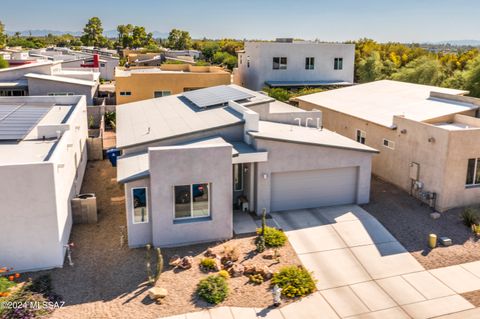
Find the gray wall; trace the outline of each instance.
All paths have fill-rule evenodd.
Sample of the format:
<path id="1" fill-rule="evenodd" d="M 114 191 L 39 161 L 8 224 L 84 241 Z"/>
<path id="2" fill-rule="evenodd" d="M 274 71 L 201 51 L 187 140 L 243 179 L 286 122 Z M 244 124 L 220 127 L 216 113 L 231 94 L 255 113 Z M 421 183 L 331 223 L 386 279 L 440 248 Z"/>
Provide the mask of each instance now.
<path id="1" fill-rule="evenodd" d="M 33 96 L 40 95 L 48 95 L 48 93 L 67 93 L 71 92 L 75 95 L 85 95 L 87 105 L 93 105 L 93 98 L 96 94 L 97 86 L 89 87 L 91 86 L 73 84 L 47 80 L 40 79 L 28 78 L 29 95 Z"/>
<path id="2" fill-rule="evenodd" d="M 258 150 L 268 150 L 268 162 L 261 162 L 256 164 L 256 180 L 257 184 L 256 195 L 256 212 L 261 214 L 262 208 L 266 208 L 268 213 L 270 210 L 271 174 L 277 172 L 284 172 L 323 169 L 347 167 L 359 167 L 359 172 L 357 196 L 357 204 L 367 203 L 369 201 L 371 168 L 371 163 L 372 153 L 327 147 L 298 144 L 255 138 L 254 144 Z M 267 174 L 268 178 L 264 179 L 262 174 Z"/>
<path id="3" fill-rule="evenodd" d="M 157 246 L 167 246 L 187 244 L 195 242 L 220 240 L 232 237 L 233 233 L 232 208 L 232 162 L 231 155 L 232 149 L 230 145 L 213 146 L 192 148 L 186 147 L 178 147 L 152 148 L 149 153 L 150 163 L 151 221 L 153 244 Z M 185 185 L 205 182 L 211 183 L 210 193 L 211 209 L 211 219 L 204 221 L 195 220 L 179 223 L 174 223 L 174 185 Z"/>

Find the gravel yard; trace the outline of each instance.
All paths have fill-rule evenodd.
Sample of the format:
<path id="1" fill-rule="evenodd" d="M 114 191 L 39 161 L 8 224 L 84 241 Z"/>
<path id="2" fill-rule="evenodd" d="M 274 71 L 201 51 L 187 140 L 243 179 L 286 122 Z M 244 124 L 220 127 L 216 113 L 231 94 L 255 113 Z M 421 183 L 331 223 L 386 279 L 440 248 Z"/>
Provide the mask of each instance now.
<path id="1" fill-rule="evenodd" d="M 460 216 L 463 209 L 453 209 L 443 213 L 439 219 L 435 220 L 430 217 L 431 209 L 414 198 L 404 191 L 391 184 L 376 178 L 372 178 L 371 203 L 361 206 L 380 221 L 426 269 L 431 269 L 480 260 L 480 243 L 472 237 L 471 230 L 463 225 Z M 440 246 L 432 250 L 428 248 L 428 236 L 431 233 L 437 234 L 438 237 L 445 236 L 452 239 L 453 245 L 449 247 Z"/>
<path id="2" fill-rule="evenodd" d="M 124 200 L 123 186 L 117 184 L 115 178 L 115 169 L 106 161 L 89 162 L 82 191 L 96 193 L 99 213 L 99 220 L 97 224 L 87 225 L 75 225 L 72 230 L 71 239 L 75 246 L 72 253 L 74 266 L 65 265 L 63 269 L 57 269 L 29 274 L 33 277 L 46 273 L 51 273 L 55 292 L 63 296 L 67 304 L 53 313 L 52 318 L 155 318 L 199 310 L 207 305 L 196 298 L 195 289 L 199 280 L 207 276 L 199 270 L 198 264 L 207 248 L 213 248 L 215 252 L 222 252 L 225 244 L 238 249 L 240 253 L 240 261 L 262 265 L 268 265 L 273 272 L 284 265 L 301 264 L 289 243 L 280 249 L 280 264 L 273 260 L 267 260 L 251 253 L 255 248 L 252 237 L 233 239 L 225 243 L 214 243 L 167 249 L 162 250 L 165 262 L 165 267 L 157 286 L 167 288 L 169 295 L 159 304 L 152 302 L 147 295 L 147 291 L 150 287 L 146 284 L 145 249 L 131 249 L 121 246 L 121 227 L 125 225 Z M 255 287 L 248 283 L 248 277 L 229 278 L 230 295 L 220 306 L 239 306 L 263 308 L 271 304 L 272 298 L 267 282 Z M 168 259 L 175 254 L 182 256 L 193 255 L 195 261 L 194 266 L 187 270 L 174 270 L 168 266 Z"/>

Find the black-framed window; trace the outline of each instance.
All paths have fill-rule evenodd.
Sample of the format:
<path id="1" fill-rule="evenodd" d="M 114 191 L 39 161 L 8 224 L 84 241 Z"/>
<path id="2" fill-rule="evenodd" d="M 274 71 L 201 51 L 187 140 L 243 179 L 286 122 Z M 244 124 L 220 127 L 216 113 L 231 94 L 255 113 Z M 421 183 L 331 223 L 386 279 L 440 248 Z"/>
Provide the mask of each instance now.
<path id="1" fill-rule="evenodd" d="M 148 199 L 147 187 L 139 187 L 137 188 L 132 188 L 132 198 L 133 220 L 133 224 L 144 223 L 148 223 L 148 205 L 147 207 Z"/>
<path id="2" fill-rule="evenodd" d="M 343 68 L 343 58 L 334 58 L 334 70 L 342 70 Z"/>
<path id="3" fill-rule="evenodd" d="M 306 57 L 305 62 L 305 69 L 308 70 L 312 70 L 314 69 L 315 59 L 314 57 Z"/>
<path id="4" fill-rule="evenodd" d="M 202 183 L 200 184 L 182 185 L 174 186 L 174 218 L 176 219 L 195 218 L 206 217 L 210 216 L 210 183 Z"/>
<path id="5" fill-rule="evenodd" d="M 480 186 L 480 158 L 473 158 L 468 160 L 467 171 L 466 182 L 466 186 Z"/>
<path id="6" fill-rule="evenodd" d="M 120 94 L 122 96 L 131 96 L 131 92 L 129 91 L 121 91 Z"/>
<path id="7" fill-rule="evenodd" d="M 171 95 L 171 91 L 154 91 L 154 98 L 157 98 Z"/>
<path id="8" fill-rule="evenodd" d="M 282 70 L 287 69 L 287 58 L 285 57 L 273 57 L 273 69 L 278 70 Z"/>

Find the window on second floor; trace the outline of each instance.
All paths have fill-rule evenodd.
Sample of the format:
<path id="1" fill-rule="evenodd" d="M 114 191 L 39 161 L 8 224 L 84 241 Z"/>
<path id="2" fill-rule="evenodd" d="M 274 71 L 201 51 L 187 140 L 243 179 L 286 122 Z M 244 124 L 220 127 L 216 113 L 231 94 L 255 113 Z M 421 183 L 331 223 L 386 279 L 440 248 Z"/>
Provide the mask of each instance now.
<path id="1" fill-rule="evenodd" d="M 154 94 L 154 98 L 157 98 L 171 95 L 171 91 L 155 91 Z"/>
<path id="2" fill-rule="evenodd" d="M 366 140 L 366 132 L 358 129 L 356 131 L 356 141 L 362 144 L 365 144 Z"/>
<path id="3" fill-rule="evenodd" d="M 314 57 L 306 57 L 305 62 L 305 69 L 308 70 L 313 70 L 314 68 L 314 61 L 315 61 Z"/>
<path id="4" fill-rule="evenodd" d="M 287 69 L 287 58 L 285 57 L 274 57 L 273 60 L 273 69 L 276 70 L 280 69 L 281 70 Z"/>
<path id="5" fill-rule="evenodd" d="M 131 96 L 131 92 L 129 91 L 121 91 L 120 94 L 120 96 Z"/>
<path id="6" fill-rule="evenodd" d="M 343 68 L 343 58 L 334 58 L 334 70 L 342 70 Z"/>
<path id="7" fill-rule="evenodd" d="M 468 160 L 467 170 L 466 185 L 467 186 L 480 186 L 480 158 L 473 158 Z"/>
<path id="8" fill-rule="evenodd" d="M 392 141 L 384 138 L 383 141 L 383 146 L 389 148 L 393 150 L 395 147 L 395 142 Z"/>

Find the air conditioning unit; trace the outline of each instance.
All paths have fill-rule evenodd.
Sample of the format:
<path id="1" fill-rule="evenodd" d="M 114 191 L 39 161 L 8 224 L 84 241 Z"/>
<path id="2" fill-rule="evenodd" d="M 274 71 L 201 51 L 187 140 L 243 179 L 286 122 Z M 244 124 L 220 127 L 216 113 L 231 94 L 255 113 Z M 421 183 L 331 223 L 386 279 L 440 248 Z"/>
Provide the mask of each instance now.
<path id="1" fill-rule="evenodd" d="M 71 200 L 71 205 L 73 221 L 74 224 L 97 223 L 98 218 L 97 217 L 97 207 L 96 198 L 95 194 L 91 193 L 87 193 L 85 194 L 80 194 Z"/>

